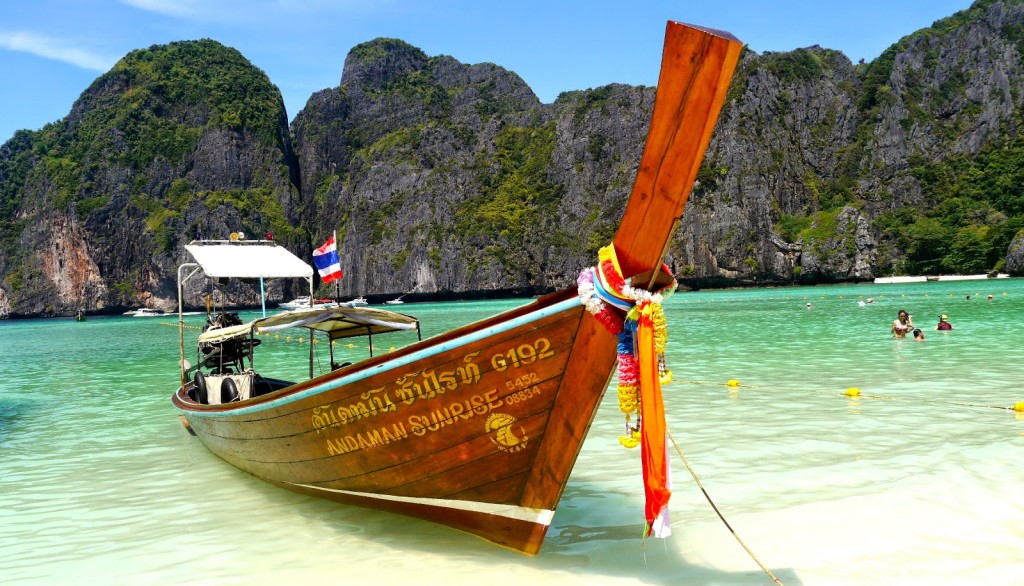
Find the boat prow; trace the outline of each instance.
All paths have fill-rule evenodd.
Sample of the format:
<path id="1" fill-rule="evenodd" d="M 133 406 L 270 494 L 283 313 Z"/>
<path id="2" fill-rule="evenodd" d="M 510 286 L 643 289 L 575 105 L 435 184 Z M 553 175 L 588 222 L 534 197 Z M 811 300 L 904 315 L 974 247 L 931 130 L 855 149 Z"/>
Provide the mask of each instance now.
<path id="1" fill-rule="evenodd" d="M 616 339 L 581 303 L 576 289 L 566 289 L 501 314 L 293 384 L 252 373 L 252 390 L 239 399 L 213 404 L 199 400 L 195 380 L 184 382 L 171 399 L 194 433 L 214 454 L 261 479 L 298 492 L 431 520 L 528 554 L 538 552 L 616 364 Z M 654 291 L 673 279 L 659 274 L 662 258 L 683 210 L 712 133 L 742 46 L 731 35 L 669 22 L 660 78 L 648 137 L 632 193 L 612 244 L 624 278 L 632 278 L 633 287 Z"/>

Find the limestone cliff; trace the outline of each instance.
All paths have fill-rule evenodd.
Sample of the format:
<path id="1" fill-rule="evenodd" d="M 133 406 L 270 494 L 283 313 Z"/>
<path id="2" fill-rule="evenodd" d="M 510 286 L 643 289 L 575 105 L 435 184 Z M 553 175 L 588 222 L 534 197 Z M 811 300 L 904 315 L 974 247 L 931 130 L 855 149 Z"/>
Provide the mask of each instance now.
<path id="1" fill-rule="evenodd" d="M 259 234 L 269 231 L 308 249 L 308 237 L 299 227 L 298 175 L 280 92 L 236 51 L 209 40 L 168 44 L 130 53 L 82 94 L 66 118 L 35 133 L 21 132 L 0 151 L 0 193 L 4 204 L 0 290 L 0 313 L 15 315 L 70 315 L 78 311 L 119 311 L 140 306 L 175 307 L 176 266 L 183 260 L 183 245 L 198 235 L 225 237 L 233 230 Z M 258 297 L 251 286 L 235 292 L 239 301 L 253 303 Z"/>
<path id="2" fill-rule="evenodd" d="M 253 236 L 269 232 L 303 258 L 336 229 L 343 261 L 342 295 L 450 296 L 531 294 L 569 285 L 614 233 L 641 154 L 656 90 L 618 84 L 564 93 L 552 104 L 542 104 L 518 75 L 495 64 L 463 64 L 448 56 L 432 57 L 398 39 L 376 39 L 351 49 L 337 86 L 314 93 L 289 126 L 278 89 L 236 51 L 210 40 L 173 43 L 132 52 L 85 90 L 65 119 L 37 131 L 21 131 L 0 147 L 0 316 L 53 315 L 171 305 L 183 245 L 196 236 L 222 238 L 237 230 Z M 667 261 L 689 287 L 853 281 L 889 274 L 1020 270 L 1020 244 L 1012 239 L 1024 226 L 1024 140 L 1020 135 L 1024 77 L 1024 0 L 978 0 L 972 7 L 903 38 L 871 63 L 852 63 L 840 52 L 815 46 L 784 53 L 744 54 Z M 229 304 L 256 304 L 257 287 L 241 282 L 228 291 Z M 273 283 L 269 294 L 274 301 L 292 293 Z M 189 291 L 189 303 L 199 304 L 201 291 Z"/>

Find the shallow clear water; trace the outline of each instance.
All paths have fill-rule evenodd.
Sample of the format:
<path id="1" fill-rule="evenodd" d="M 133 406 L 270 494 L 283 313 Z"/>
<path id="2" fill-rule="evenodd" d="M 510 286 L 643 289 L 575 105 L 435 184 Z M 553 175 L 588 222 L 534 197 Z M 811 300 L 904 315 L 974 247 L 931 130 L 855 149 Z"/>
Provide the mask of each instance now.
<path id="1" fill-rule="evenodd" d="M 677 381 L 665 388 L 669 429 L 721 512 L 754 553 L 786 584 L 1024 584 L 1024 416 L 1006 408 L 1024 400 L 1024 279 L 678 293 L 667 306 L 671 339 L 667 358 Z M 642 497 L 638 453 L 618 445 L 623 419 L 610 392 L 598 413 L 540 554 L 530 558 L 433 524 L 305 497 L 262 483 L 220 461 L 184 431 L 168 399 L 177 383 L 178 338 L 168 318 L 0 321 L 0 582 L 16 584 L 259 584 L 292 581 L 444 584 L 767 584 L 771 582 L 718 519 L 674 451 L 673 536 L 642 541 Z M 503 301 L 405 305 L 397 309 L 421 318 L 426 336 L 525 302 Z M 891 339 L 888 325 L 902 307 L 927 331 L 925 343 Z M 264 342 L 266 362 L 293 353 L 301 364 L 307 345 L 284 337 Z M 947 313 L 956 330 L 933 332 L 938 313 Z M 851 386 L 862 390 L 859 399 L 842 395 Z M 366 349 L 343 347 L 354 359 Z"/>

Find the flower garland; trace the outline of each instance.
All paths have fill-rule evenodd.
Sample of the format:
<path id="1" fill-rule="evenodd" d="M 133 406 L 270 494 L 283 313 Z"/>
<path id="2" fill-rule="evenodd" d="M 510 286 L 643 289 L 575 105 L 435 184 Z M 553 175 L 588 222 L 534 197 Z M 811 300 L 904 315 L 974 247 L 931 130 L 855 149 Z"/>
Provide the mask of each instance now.
<path id="1" fill-rule="evenodd" d="M 662 304 L 678 287 L 674 277 L 669 285 L 657 292 L 632 287 L 628 280 L 622 277 L 613 245 L 609 245 L 599 250 L 599 265 L 581 271 L 577 281 L 578 295 L 582 304 L 607 330 L 618 338 L 617 392 L 620 411 L 626 415 L 626 435 L 618 437 L 623 447 L 634 448 L 640 443 L 640 424 L 639 416 L 636 425 L 631 424 L 632 415 L 640 410 L 639 366 L 636 360 L 635 341 L 639 314 L 645 306 L 651 305 L 660 384 L 668 384 L 672 379 L 672 373 L 667 367 L 664 356 L 668 335 Z M 667 266 L 663 264 L 661 270 L 667 274 L 671 274 Z"/>
<path id="2" fill-rule="evenodd" d="M 586 309 L 610 332 L 617 337 L 619 410 L 626 414 L 626 435 L 619 438 L 620 443 L 629 449 L 641 445 L 641 458 L 645 495 L 645 536 L 667 537 L 671 532 L 667 503 L 671 495 L 670 468 L 666 453 L 666 430 L 660 385 L 672 381 L 672 374 L 665 365 L 664 352 L 668 333 L 661 303 L 678 287 L 675 278 L 663 289 L 655 292 L 632 287 L 630 280 L 623 277 L 613 243 L 599 250 L 599 265 L 582 271 L 577 281 L 579 299 Z M 661 272 L 671 276 L 669 268 L 662 264 Z M 634 413 L 638 416 L 634 426 L 630 421 Z"/>

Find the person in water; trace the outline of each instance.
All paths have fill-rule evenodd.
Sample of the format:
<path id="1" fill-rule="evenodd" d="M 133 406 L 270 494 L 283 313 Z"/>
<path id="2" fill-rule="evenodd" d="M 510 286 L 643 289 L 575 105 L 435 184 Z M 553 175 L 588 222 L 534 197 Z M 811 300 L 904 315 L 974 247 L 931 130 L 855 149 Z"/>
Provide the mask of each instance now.
<path id="1" fill-rule="evenodd" d="M 904 338 L 906 334 L 912 332 L 914 328 L 911 317 L 906 310 L 901 309 L 898 313 L 897 319 L 892 322 L 891 330 L 894 337 L 897 338 Z"/>
<path id="2" fill-rule="evenodd" d="M 939 321 L 934 329 L 939 330 L 952 330 L 953 326 L 948 322 L 948 316 L 945 314 L 941 314 L 939 317 Z"/>
<path id="3" fill-rule="evenodd" d="M 924 335 L 922 330 L 920 329 L 914 329 L 913 332 L 913 340 L 918 342 L 922 342 L 925 341 Z"/>

